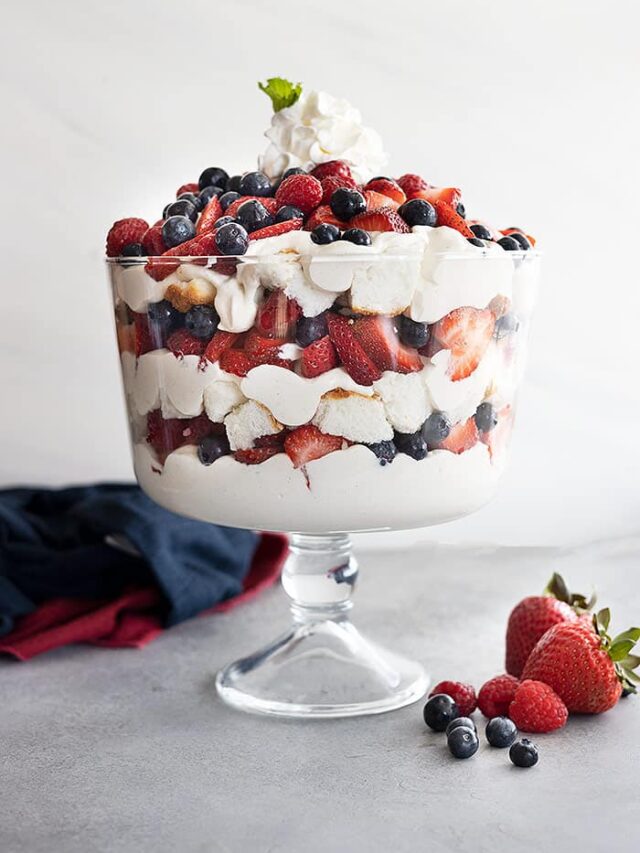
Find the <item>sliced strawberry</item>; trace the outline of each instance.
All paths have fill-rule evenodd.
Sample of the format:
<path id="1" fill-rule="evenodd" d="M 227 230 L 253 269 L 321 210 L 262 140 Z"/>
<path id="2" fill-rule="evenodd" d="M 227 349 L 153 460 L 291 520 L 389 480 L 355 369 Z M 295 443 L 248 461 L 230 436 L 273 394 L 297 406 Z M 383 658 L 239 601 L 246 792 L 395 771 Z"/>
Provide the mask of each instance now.
<path id="1" fill-rule="evenodd" d="M 428 201 L 433 204 L 436 202 L 441 202 L 447 204 L 455 209 L 456 205 L 461 201 L 462 194 L 460 189 L 451 187 L 445 188 L 429 187 L 414 194 L 413 198 L 420 198 Z"/>
<path id="2" fill-rule="evenodd" d="M 381 377 L 381 371 L 365 351 L 355 336 L 352 323 L 344 317 L 336 314 L 328 313 L 327 320 L 329 335 L 336 349 L 341 362 L 354 381 L 364 386 L 370 385 Z"/>
<path id="3" fill-rule="evenodd" d="M 393 180 L 385 178 L 378 178 L 370 181 L 364 186 L 365 191 L 374 191 L 392 199 L 398 206 L 402 204 L 406 201 L 406 195 L 402 188 Z"/>
<path id="4" fill-rule="evenodd" d="M 240 206 L 250 200 L 255 200 L 260 202 L 268 212 L 274 215 L 281 205 L 277 202 L 275 198 L 269 197 L 241 196 L 229 205 L 224 213 L 225 216 L 235 217 Z"/>
<path id="5" fill-rule="evenodd" d="M 185 193 L 192 193 L 196 195 L 199 193 L 199 184 L 196 182 L 192 182 L 180 186 L 176 192 L 176 198 Z"/>
<path id="6" fill-rule="evenodd" d="M 276 455 L 281 452 L 281 448 L 277 446 L 269 446 L 265 447 L 256 447 L 249 449 L 236 451 L 233 455 L 237 461 L 247 465 L 259 464 Z"/>
<path id="7" fill-rule="evenodd" d="M 132 312 L 134 321 L 134 350 L 137 357 L 154 350 L 163 347 L 163 342 L 158 337 L 158 332 L 148 323 L 148 314 Z"/>
<path id="8" fill-rule="evenodd" d="M 167 250 L 162 235 L 162 221 L 148 229 L 141 241 L 147 255 L 150 256 L 160 256 Z"/>
<path id="9" fill-rule="evenodd" d="M 172 258 L 189 256 L 196 257 L 206 257 L 219 254 L 215 241 L 215 233 L 200 234 L 188 241 L 164 252 L 161 256 L 150 259 L 145 266 L 145 271 L 157 281 L 161 281 L 179 267 L 181 261 L 173 261 Z"/>
<path id="10" fill-rule="evenodd" d="M 254 447 L 259 448 L 270 447 L 274 447 L 284 451 L 284 440 L 286 436 L 286 430 L 281 430 L 277 433 L 273 434 L 266 434 L 255 439 L 254 443 Z"/>
<path id="11" fill-rule="evenodd" d="M 167 348 L 177 357 L 183 358 L 186 355 L 203 355 L 205 350 L 206 345 L 204 341 L 194 336 L 184 328 L 177 330 L 170 335 L 167 341 Z"/>
<path id="12" fill-rule="evenodd" d="M 470 449 L 479 441 L 479 432 L 474 417 L 470 417 L 467 421 L 461 422 L 453 426 L 447 438 L 436 445 L 436 449 L 443 449 L 458 454 Z"/>
<path id="13" fill-rule="evenodd" d="M 366 208 L 368 212 L 382 208 L 389 208 L 395 211 L 399 205 L 391 198 L 379 192 L 371 190 L 364 190 L 362 193 L 366 202 Z"/>
<path id="14" fill-rule="evenodd" d="M 461 307 L 451 312 L 435 324 L 432 334 L 442 346 L 451 351 L 449 374 L 453 382 L 467 377 L 475 370 L 483 357 L 491 340 L 495 324 L 495 317 L 489 309 L 480 309 L 469 307 Z"/>
<path id="15" fill-rule="evenodd" d="M 306 378 L 312 378 L 328 371 L 334 368 L 338 365 L 338 359 L 336 350 L 329 336 L 325 336 L 307 346 L 303 351 L 301 359 L 301 374 Z"/>
<path id="16" fill-rule="evenodd" d="M 198 235 L 213 231 L 215 222 L 224 214 L 218 197 L 214 195 L 204 208 L 197 222 L 196 231 Z"/>
<path id="17" fill-rule="evenodd" d="M 277 290 L 271 292 L 259 310 L 256 321 L 256 327 L 261 334 L 267 337 L 285 339 L 289 338 L 294 325 L 300 317 L 300 308 L 297 302 L 286 297 L 283 291 Z"/>
<path id="18" fill-rule="evenodd" d="M 260 358 L 264 356 L 272 357 L 277 356 L 279 348 L 288 342 L 286 338 L 279 339 L 275 338 L 263 337 L 256 329 L 252 329 L 248 334 L 244 343 L 244 351 L 253 357 Z"/>
<path id="19" fill-rule="evenodd" d="M 218 330 L 211 339 L 207 345 L 204 354 L 204 358 L 209 362 L 213 363 L 218 361 L 223 352 L 231 348 L 239 337 L 239 333 L 234 333 Z"/>
<path id="20" fill-rule="evenodd" d="M 390 207 L 383 207 L 359 214 L 350 220 L 349 227 L 354 228 L 360 228 L 370 232 L 388 232 L 409 233 L 410 229 L 397 212 Z"/>
<path id="21" fill-rule="evenodd" d="M 333 192 L 340 188 L 357 188 L 357 183 L 350 177 L 334 175 L 323 178 L 321 182 L 323 193 L 321 204 L 329 204 Z"/>
<path id="22" fill-rule="evenodd" d="M 120 255 L 124 246 L 130 243 L 137 243 L 141 242 L 149 227 L 148 223 L 144 220 L 139 218 L 127 218 L 115 222 L 112 226 L 108 233 L 106 243 L 106 253 L 108 257 L 116 257 Z"/>
<path id="23" fill-rule="evenodd" d="M 303 219 L 294 219 L 274 224 L 250 233 L 249 237 L 251 241 L 263 239 L 276 236 L 296 230 L 301 230 L 303 226 Z"/>
<path id="24" fill-rule="evenodd" d="M 311 175 L 321 181 L 325 178 L 335 176 L 343 178 L 347 178 L 353 180 L 353 178 L 349 164 L 343 160 L 334 160 L 316 165 L 311 171 Z"/>
<path id="25" fill-rule="evenodd" d="M 402 188 L 408 200 L 414 198 L 419 191 L 429 189 L 429 184 L 421 177 L 415 174 L 408 173 L 397 179 L 397 183 Z"/>
<path id="26" fill-rule="evenodd" d="M 304 227 L 309 232 L 319 225 L 325 223 L 331 224 L 341 229 L 345 229 L 351 226 L 338 219 L 333 213 L 329 205 L 321 205 L 314 211 L 308 219 Z"/>
<path id="27" fill-rule="evenodd" d="M 219 363 L 222 370 L 229 373 L 239 376 L 244 377 L 256 364 L 250 356 L 241 350 L 227 349 L 221 355 L 219 359 Z"/>
<path id="28" fill-rule="evenodd" d="M 319 180 L 311 175 L 295 174 L 283 180 L 276 192 L 275 198 L 279 206 L 291 205 L 296 207 L 306 215 L 310 214 L 321 202 L 323 197 L 323 189 Z"/>
<path id="29" fill-rule="evenodd" d="M 473 238 L 474 235 L 463 217 L 458 214 L 448 203 L 441 201 L 434 201 L 432 203 L 436 210 L 437 216 L 437 226 L 446 226 L 456 230 L 468 238 Z"/>
<path id="30" fill-rule="evenodd" d="M 383 371 L 393 371 L 401 373 L 419 372 L 423 366 L 418 350 L 401 344 L 392 318 L 379 315 L 362 318 L 356 321 L 353 327 L 354 335 L 375 364 Z"/>
<path id="31" fill-rule="evenodd" d="M 330 453 L 341 449 L 343 444 L 343 437 L 324 434 L 314 425 L 306 424 L 290 432 L 285 439 L 284 444 L 285 451 L 293 463 L 294 467 L 298 468 L 313 460 L 318 459 Z"/>
<path id="32" fill-rule="evenodd" d="M 509 445 L 514 421 L 514 411 L 510 405 L 505 405 L 497 414 L 497 424 L 492 430 L 480 434 L 480 441 L 487 445 L 490 455 L 492 459 L 504 453 Z"/>

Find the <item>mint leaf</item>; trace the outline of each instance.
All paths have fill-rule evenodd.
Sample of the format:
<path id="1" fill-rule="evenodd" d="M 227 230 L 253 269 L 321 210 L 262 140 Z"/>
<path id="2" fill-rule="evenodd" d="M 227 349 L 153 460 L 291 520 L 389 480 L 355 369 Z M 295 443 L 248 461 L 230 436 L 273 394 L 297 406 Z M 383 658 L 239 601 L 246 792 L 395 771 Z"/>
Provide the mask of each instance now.
<path id="1" fill-rule="evenodd" d="M 302 91 L 302 87 L 300 83 L 294 84 L 284 78 L 276 77 L 267 79 L 266 84 L 258 83 L 259 89 L 264 92 L 271 98 L 273 106 L 274 112 L 277 112 L 284 108 L 291 106 L 299 99 Z"/>

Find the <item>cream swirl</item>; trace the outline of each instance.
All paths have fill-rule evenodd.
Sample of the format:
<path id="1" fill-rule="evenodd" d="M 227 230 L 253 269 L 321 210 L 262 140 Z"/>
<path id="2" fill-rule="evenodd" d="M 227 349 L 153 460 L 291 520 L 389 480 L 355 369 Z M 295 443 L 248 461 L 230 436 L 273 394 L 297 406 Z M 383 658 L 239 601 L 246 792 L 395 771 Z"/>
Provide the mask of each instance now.
<path id="1" fill-rule="evenodd" d="M 271 143 L 259 160 L 260 168 L 271 178 L 279 177 L 287 168 L 299 167 L 309 170 L 318 164 L 339 158 L 350 163 L 355 180 L 364 181 L 381 172 L 388 159 L 377 131 L 363 125 L 360 112 L 345 99 L 337 98 L 323 92 L 303 93 L 296 103 L 275 113 L 270 127 L 265 134 Z"/>

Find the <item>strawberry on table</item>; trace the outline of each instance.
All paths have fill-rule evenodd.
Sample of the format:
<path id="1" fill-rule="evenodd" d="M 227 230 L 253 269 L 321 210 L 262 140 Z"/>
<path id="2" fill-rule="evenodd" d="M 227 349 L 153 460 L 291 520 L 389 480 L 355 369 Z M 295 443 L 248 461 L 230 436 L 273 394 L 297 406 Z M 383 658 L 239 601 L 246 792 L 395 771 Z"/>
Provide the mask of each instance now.
<path id="1" fill-rule="evenodd" d="M 381 377 L 381 371 L 365 351 L 355 336 L 352 323 L 344 317 L 330 313 L 327 317 L 329 335 L 336 349 L 342 364 L 354 381 L 361 385 L 368 386 Z"/>
<path id="2" fill-rule="evenodd" d="M 279 207 L 289 205 L 296 207 L 306 215 L 310 214 L 322 202 L 323 194 L 323 189 L 319 179 L 310 175 L 296 174 L 284 179 L 276 191 L 275 199 Z"/>
<path id="3" fill-rule="evenodd" d="M 371 232 L 388 232 L 409 233 L 410 229 L 397 212 L 392 207 L 382 207 L 380 208 L 365 212 L 357 215 L 350 220 L 349 227 L 358 228 Z"/>
<path id="4" fill-rule="evenodd" d="M 477 444 L 479 437 L 479 432 L 473 416 L 465 421 L 457 424 L 452 427 L 447 437 L 434 446 L 434 449 L 438 449 L 447 450 L 458 455 L 470 449 Z"/>
<path id="5" fill-rule="evenodd" d="M 301 374 L 306 378 L 312 378 L 328 371 L 336 367 L 338 363 L 338 359 L 336 350 L 328 334 L 304 348 L 301 359 Z"/>
<path id="6" fill-rule="evenodd" d="M 449 368 L 449 374 L 452 380 L 456 381 L 466 378 L 477 368 L 487 349 L 492 338 L 495 322 L 494 314 L 488 309 L 480 309 L 469 307 L 461 307 L 451 312 L 435 324 L 433 331 L 433 338 L 452 353 Z"/>
<path id="7" fill-rule="evenodd" d="M 295 468 L 299 468 L 309 462 L 320 458 L 330 453 L 341 449 L 344 441 L 343 437 L 330 435 L 323 433 L 313 424 L 306 424 L 290 432 L 285 439 L 284 444 L 285 451 L 293 463 Z"/>
<path id="8" fill-rule="evenodd" d="M 509 707 L 508 715 L 520 731 L 531 733 L 545 733 L 553 731 L 564 726 L 568 717 L 567 707 L 551 687 L 541 681 L 531 680 L 525 680 L 517 687 L 514 698 Z"/>
<path id="9" fill-rule="evenodd" d="M 141 243 L 145 234 L 149 229 L 149 225 L 145 220 L 138 218 L 128 218 L 116 221 L 108 232 L 106 244 L 106 253 L 108 257 L 115 257 L 120 256 L 123 248 L 130 243 Z"/>
<path id="10" fill-rule="evenodd" d="M 365 351 L 380 370 L 407 373 L 421 371 L 423 364 L 417 349 L 402 344 L 398 336 L 393 318 L 379 315 L 359 319 L 354 322 L 353 332 Z"/>

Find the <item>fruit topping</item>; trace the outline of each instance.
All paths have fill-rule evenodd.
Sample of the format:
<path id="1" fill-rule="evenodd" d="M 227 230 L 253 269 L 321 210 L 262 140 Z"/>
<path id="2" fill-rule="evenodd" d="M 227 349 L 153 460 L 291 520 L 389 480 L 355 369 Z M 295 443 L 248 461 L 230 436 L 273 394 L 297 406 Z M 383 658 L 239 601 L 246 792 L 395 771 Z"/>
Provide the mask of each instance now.
<path id="1" fill-rule="evenodd" d="M 394 209 L 383 207 L 365 212 L 354 217 L 350 224 L 353 227 L 361 228 L 370 232 L 388 232 L 409 233 L 410 229 L 399 214 Z"/>
<path id="2" fill-rule="evenodd" d="M 328 435 L 322 432 L 315 426 L 311 424 L 306 424 L 291 431 L 284 440 L 284 449 L 296 469 L 309 462 L 321 458 L 329 453 L 342 449 L 344 439 L 339 436 Z"/>
<path id="3" fill-rule="evenodd" d="M 318 245 L 326 245 L 340 239 L 340 230 L 335 225 L 328 223 L 321 223 L 314 228 L 311 232 L 311 241 Z"/>
<path id="4" fill-rule="evenodd" d="M 292 175 L 282 181 L 276 192 L 276 201 L 279 206 L 291 205 L 297 207 L 306 215 L 310 214 L 322 202 L 323 194 L 322 185 L 318 179 L 310 175 Z"/>
<path id="5" fill-rule="evenodd" d="M 366 208 L 366 202 L 364 196 L 357 189 L 344 188 L 340 188 L 335 190 L 331 196 L 329 204 L 332 212 L 339 220 L 350 220 L 354 217 L 365 212 Z"/>
<path id="6" fill-rule="evenodd" d="M 329 335 L 336 349 L 341 362 L 353 380 L 361 385 L 368 386 L 381 377 L 381 371 L 369 356 L 355 336 L 353 324 L 344 317 L 332 313 L 327 315 L 327 319 Z"/>
<path id="7" fill-rule="evenodd" d="M 491 310 L 463 307 L 454 310 L 439 321 L 433 329 L 434 338 L 445 348 L 450 350 L 451 356 L 448 372 L 453 381 L 464 379 L 475 370 L 483 357 L 493 334 L 495 321 Z"/>
<path id="8" fill-rule="evenodd" d="M 108 257 L 115 257 L 120 256 L 123 248 L 127 244 L 140 242 L 144 244 L 144 238 L 149 229 L 149 225 L 145 220 L 137 218 L 129 218 L 116 221 L 108 232 L 106 244 L 106 253 Z"/>
<path id="9" fill-rule="evenodd" d="M 475 690 L 472 685 L 454 681 L 441 681 L 431 691 L 429 695 L 446 694 L 452 698 L 458 707 L 460 715 L 466 717 L 472 713 L 476 709 L 477 701 Z"/>
<path id="10" fill-rule="evenodd" d="M 303 351 L 301 359 L 301 375 L 307 378 L 312 378 L 328 371 L 334 368 L 338 365 L 338 359 L 336 350 L 329 336 L 328 335 L 315 341 L 307 346 Z"/>

